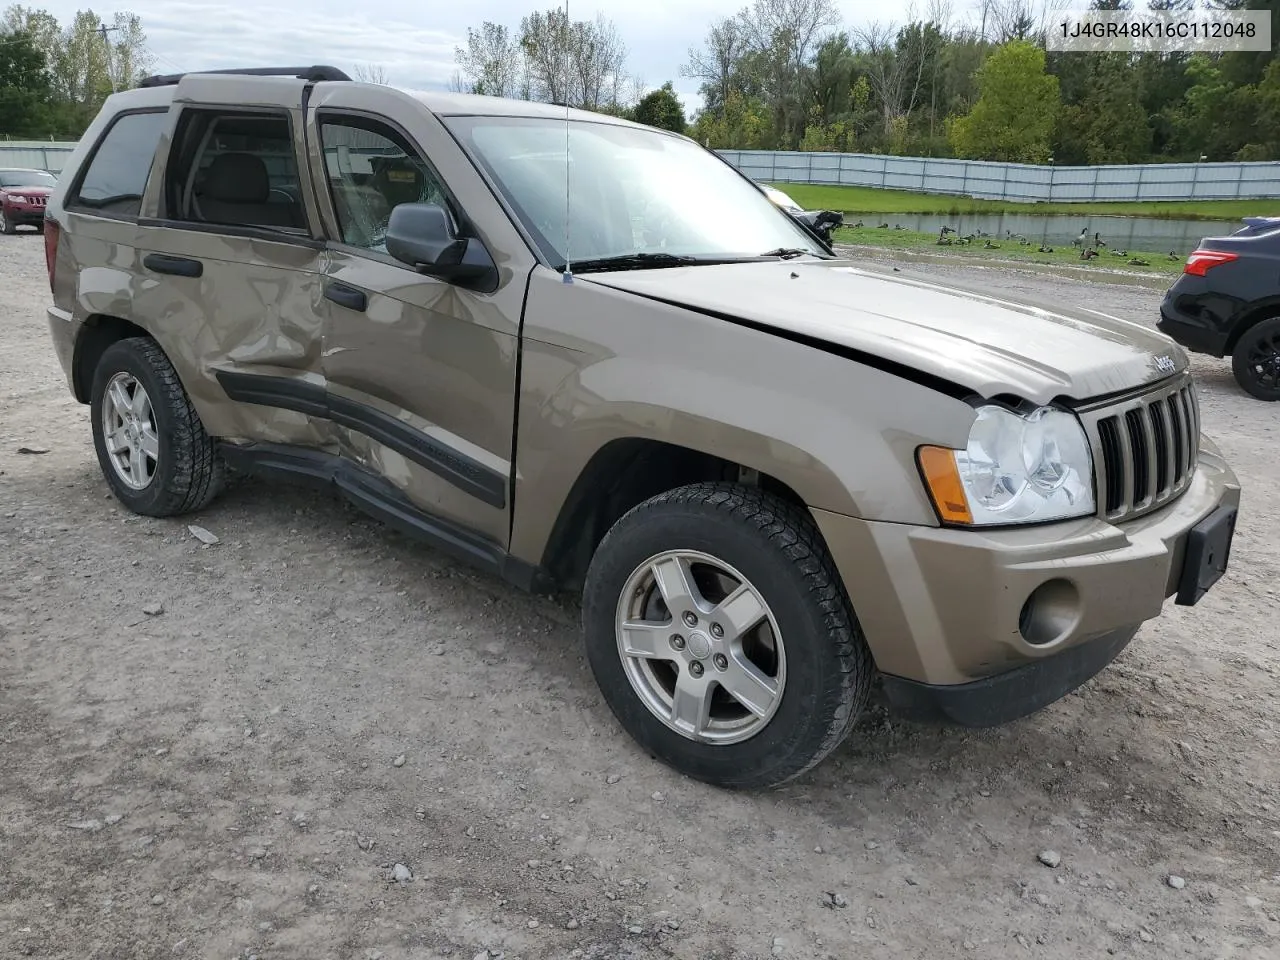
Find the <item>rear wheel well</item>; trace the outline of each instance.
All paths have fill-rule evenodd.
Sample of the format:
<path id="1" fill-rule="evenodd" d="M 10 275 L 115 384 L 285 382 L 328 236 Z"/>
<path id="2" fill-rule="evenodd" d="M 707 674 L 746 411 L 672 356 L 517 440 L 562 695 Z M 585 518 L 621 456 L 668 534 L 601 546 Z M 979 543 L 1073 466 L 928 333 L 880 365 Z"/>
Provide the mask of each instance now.
<path id="1" fill-rule="evenodd" d="M 806 503 L 791 487 L 776 478 L 713 455 L 661 441 L 629 438 L 610 442 L 597 451 L 580 474 L 562 506 L 543 555 L 542 567 L 558 588 L 578 592 L 583 588 L 585 575 L 596 548 L 610 528 L 632 508 L 654 496 L 688 484 L 724 480 L 747 483 L 807 510 Z"/>
<path id="2" fill-rule="evenodd" d="M 75 345 L 72 369 L 72 382 L 75 398 L 82 403 L 88 403 L 95 370 L 103 354 L 113 343 L 132 337 L 149 335 L 144 329 L 124 319 L 107 315 L 94 315 L 87 319 Z"/>
<path id="3" fill-rule="evenodd" d="M 1280 316 L 1280 302 L 1271 302 L 1251 309 L 1243 315 L 1236 323 L 1225 346 L 1225 356 L 1232 356 L 1239 341 L 1248 330 L 1267 319 Z"/>

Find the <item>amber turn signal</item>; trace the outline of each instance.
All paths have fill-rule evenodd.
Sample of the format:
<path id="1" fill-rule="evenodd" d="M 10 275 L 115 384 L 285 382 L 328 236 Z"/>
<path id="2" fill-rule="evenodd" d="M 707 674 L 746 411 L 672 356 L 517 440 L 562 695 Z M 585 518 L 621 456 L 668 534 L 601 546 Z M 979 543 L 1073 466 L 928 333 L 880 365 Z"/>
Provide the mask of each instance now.
<path id="1" fill-rule="evenodd" d="M 919 464 L 927 489 L 942 520 L 949 523 L 972 524 L 972 518 L 953 451 L 943 447 L 923 446 L 918 451 Z"/>

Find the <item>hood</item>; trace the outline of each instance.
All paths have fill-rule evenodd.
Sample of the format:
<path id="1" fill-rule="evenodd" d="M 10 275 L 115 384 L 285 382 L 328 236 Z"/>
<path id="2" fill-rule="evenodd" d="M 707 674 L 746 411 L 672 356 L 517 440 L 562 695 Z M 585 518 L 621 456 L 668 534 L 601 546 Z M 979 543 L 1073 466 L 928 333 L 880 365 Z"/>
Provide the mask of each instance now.
<path id="1" fill-rule="evenodd" d="M 1165 335 L 1142 325 L 1096 312 L 1001 299 L 989 294 L 842 259 L 762 262 L 592 274 L 579 278 L 677 305 L 830 344 L 943 379 L 987 398 L 1008 393 L 1041 405 L 1060 397 L 1079 401 L 1124 391 L 1161 380 L 1188 367 L 1187 354 Z"/>
<path id="2" fill-rule="evenodd" d="M 33 196 L 49 196 L 51 192 L 51 188 L 44 186 L 36 186 L 9 186 L 1 188 L 6 194 L 13 194 Z"/>

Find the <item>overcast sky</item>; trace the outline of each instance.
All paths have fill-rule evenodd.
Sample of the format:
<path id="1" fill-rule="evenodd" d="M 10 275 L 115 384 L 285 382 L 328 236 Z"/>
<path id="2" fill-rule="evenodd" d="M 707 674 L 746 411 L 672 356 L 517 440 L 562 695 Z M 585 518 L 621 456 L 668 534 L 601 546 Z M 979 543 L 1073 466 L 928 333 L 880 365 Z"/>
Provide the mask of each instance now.
<path id="1" fill-rule="evenodd" d="M 78 9 L 89 7 L 108 20 L 116 10 L 129 10 L 141 16 L 157 72 L 242 66 L 329 63 L 349 70 L 357 64 L 380 64 L 395 85 L 422 88 L 444 88 L 455 70 L 454 50 L 465 38 L 466 28 L 490 19 L 514 27 L 530 12 L 558 5 L 554 0 L 425 0 L 379 0 L 358 4 L 347 0 L 273 0 L 221 2 L 214 0 L 27 0 L 27 5 L 48 10 L 67 24 Z M 691 113 L 698 104 L 697 83 L 677 75 L 690 47 L 700 44 L 711 21 L 739 10 L 748 0 L 568 0 L 573 20 L 590 19 L 601 11 L 616 24 L 628 48 L 628 73 L 641 77 L 651 89 L 672 79 Z M 906 18 L 909 0 L 836 0 L 847 26 L 875 19 L 900 22 Z M 956 18 L 968 18 L 980 5 L 980 0 L 952 0 Z"/>

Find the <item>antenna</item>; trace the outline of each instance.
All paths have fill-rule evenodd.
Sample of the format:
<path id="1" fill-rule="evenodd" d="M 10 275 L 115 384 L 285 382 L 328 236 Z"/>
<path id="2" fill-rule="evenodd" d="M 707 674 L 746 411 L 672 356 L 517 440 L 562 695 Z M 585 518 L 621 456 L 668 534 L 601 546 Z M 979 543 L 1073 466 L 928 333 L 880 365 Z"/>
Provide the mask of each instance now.
<path id="1" fill-rule="evenodd" d="M 565 116 L 565 157 L 566 161 L 565 182 L 565 209 L 566 213 L 565 230 L 565 266 L 562 278 L 564 283 L 573 283 L 573 277 L 571 267 L 570 240 L 571 188 L 570 169 L 571 165 L 569 148 L 570 144 L 569 85 L 570 81 L 569 58 L 571 35 L 571 22 L 569 18 L 569 2 L 565 0 L 564 4 L 565 18 L 565 26 L 562 44 L 564 63 L 563 69 Z"/>

